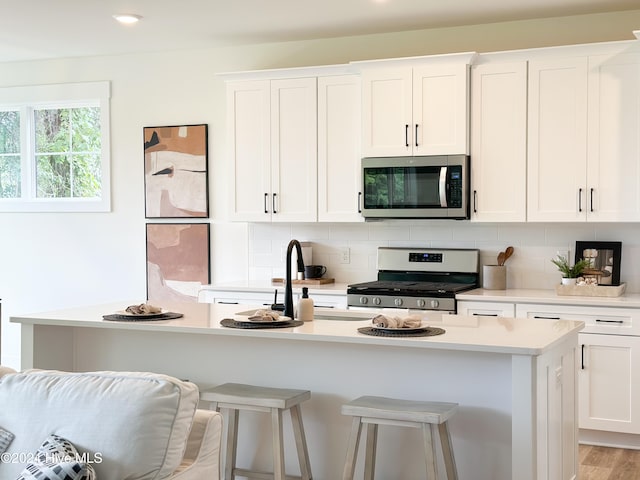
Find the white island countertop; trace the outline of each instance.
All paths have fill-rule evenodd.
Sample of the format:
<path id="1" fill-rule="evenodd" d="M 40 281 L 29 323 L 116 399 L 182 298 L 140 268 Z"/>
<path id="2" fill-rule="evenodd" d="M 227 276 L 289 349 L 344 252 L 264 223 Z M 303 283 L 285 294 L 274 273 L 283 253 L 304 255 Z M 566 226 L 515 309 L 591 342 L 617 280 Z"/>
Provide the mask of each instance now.
<path id="1" fill-rule="evenodd" d="M 137 302 L 123 302 L 12 316 L 10 321 L 20 324 L 22 340 L 22 368 L 39 368 L 72 371 L 153 371 L 191 380 L 202 389 L 228 382 L 287 388 L 305 388 L 313 393 L 304 406 L 305 428 L 314 480 L 334 480 L 341 475 L 352 419 L 341 414 L 341 404 L 362 395 L 454 402 L 459 404 L 458 412 L 449 423 L 460 478 L 479 480 L 569 480 L 577 478 L 577 376 L 578 334 L 584 322 L 568 320 L 546 320 L 429 314 L 423 324 L 444 329 L 443 335 L 420 337 L 378 337 L 359 333 L 357 328 L 370 326 L 373 312 L 316 308 L 316 319 L 296 327 L 264 329 L 237 329 L 220 326 L 220 321 L 243 311 L 255 312 L 256 306 L 220 304 L 157 304 L 168 310 L 185 314 L 182 318 L 164 321 L 107 321 L 102 318 Z M 424 461 L 420 451 L 421 442 L 414 429 L 397 429 L 380 436 L 378 478 L 424 479 Z M 246 423 L 238 453 L 238 462 L 269 470 L 271 463 L 270 451 L 261 446 L 270 441 L 267 421 Z"/>
<path id="2" fill-rule="evenodd" d="M 12 317 L 11 322 L 26 324 L 115 329 L 146 330 L 170 332 L 268 338 L 306 341 L 382 345 L 492 353 L 531 355 L 540 355 L 564 339 L 567 335 L 576 333 L 584 327 L 584 322 L 567 320 L 547 321 L 493 317 L 446 315 L 431 313 L 425 315 L 423 325 L 442 328 L 446 331 L 442 335 L 419 337 L 387 337 L 366 335 L 358 332 L 358 328 L 371 325 L 371 312 L 330 309 L 316 309 L 316 319 L 297 327 L 242 329 L 224 327 L 219 323 L 223 318 L 246 319 L 236 313 L 255 310 L 256 306 L 190 303 L 161 305 L 168 311 L 183 313 L 184 317 L 173 320 L 147 321 L 105 321 L 102 316 L 123 310 L 126 306 L 136 302 L 120 302 L 110 304 L 81 307 L 58 311 L 27 314 Z"/>

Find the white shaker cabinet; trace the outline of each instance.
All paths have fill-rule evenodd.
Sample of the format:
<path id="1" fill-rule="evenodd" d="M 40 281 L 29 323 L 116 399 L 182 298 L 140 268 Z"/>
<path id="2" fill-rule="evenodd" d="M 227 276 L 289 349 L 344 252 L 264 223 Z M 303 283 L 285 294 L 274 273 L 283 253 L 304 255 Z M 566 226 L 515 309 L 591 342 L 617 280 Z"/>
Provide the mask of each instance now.
<path id="1" fill-rule="evenodd" d="M 473 66 L 471 82 L 471 184 L 472 196 L 471 220 L 493 222 L 524 222 L 526 218 L 527 121 L 527 61 L 507 63 L 490 63 Z"/>
<path id="2" fill-rule="evenodd" d="M 585 322 L 585 329 L 579 335 L 579 390 L 580 394 L 579 425 L 580 429 L 598 430 L 623 433 L 640 434 L 640 351 L 640 312 L 636 309 L 630 309 L 552 305 L 518 304 L 516 308 L 516 316 L 526 318 L 579 320 Z"/>
<path id="3" fill-rule="evenodd" d="M 364 220 L 360 212 L 361 192 L 360 149 L 361 145 L 360 136 L 361 101 L 360 96 L 360 78 L 356 75 L 337 75 L 318 78 L 318 222 L 360 222 Z"/>
<path id="4" fill-rule="evenodd" d="M 631 222 L 640 220 L 640 119 L 640 53 L 623 53 L 617 50 L 608 54 L 576 56 L 572 58 L 533 60 L 529 63 L 528 221 L 556 221 Z"/>
<path id="5" fill-rule="evenodd" d="M 640 124 L 640 53 L 622 53 L 614 55 L 589 56 L 588 98 L 587 189 L 586 193 L 587 219 L 591 221 L 640 221 Z"/>
<path id="6" fill-rule="evenodd" d="M 586 219 L 587 206 L 585 202 L 586 186 L 587 94 L 587 57 L 572 58 L 531 60 L 529 64 L 528 128 L 528 184 L 527 221 L 582 221 Z"/>
<path id="7" fill-rule="evenodd" d="M 431 64 L 390 66 L 373 66 L 362 69 L 362 153 L 364 157 L 464 154 L 468 154 L 469 62 L 459 61 L 452 63 L 435 63 Z"/>
<path id="8" fill-rule="evenodd" d="M 231 219 L 243 221 L 271 221 L 276 222 L 315 221 L 317 217 L 317 127 L 316 78 L 282 79 L 244 82 L 229 82 L 227 86 L 227 111 L 233 175 Z"/>
<path id="9" fill-rule="evenodd" d="M 270 82 L 267 80 L 227 82 L 227 134 L 231 167 L 230 208 L 230 215 L 233 220 L 250 221 L 269 221 L 271 216 L 269 204 L 271 189 L 270 128 Z"/>

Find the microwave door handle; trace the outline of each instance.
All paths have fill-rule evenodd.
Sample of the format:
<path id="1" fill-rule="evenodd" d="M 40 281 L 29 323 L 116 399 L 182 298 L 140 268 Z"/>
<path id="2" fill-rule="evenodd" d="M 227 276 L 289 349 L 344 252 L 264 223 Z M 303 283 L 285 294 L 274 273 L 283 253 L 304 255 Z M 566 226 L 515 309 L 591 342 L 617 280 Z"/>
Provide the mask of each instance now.
<path id="1" fill-rule="evenodd" d="M 439 189 L 440 205 L 443 209 L 447 207 L 447 196 L 446 187 L 447 173 L 448 167 L 444 166 L 445 167 L 441 167 L 439 181 Z"/>

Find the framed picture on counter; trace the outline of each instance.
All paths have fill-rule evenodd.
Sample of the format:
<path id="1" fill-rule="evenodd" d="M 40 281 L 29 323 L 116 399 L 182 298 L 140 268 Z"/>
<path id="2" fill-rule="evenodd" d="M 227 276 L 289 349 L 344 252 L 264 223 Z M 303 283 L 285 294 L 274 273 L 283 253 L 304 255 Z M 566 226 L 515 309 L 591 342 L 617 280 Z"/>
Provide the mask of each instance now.
<path id="1" fill-rule="evenodd" d="M 206 223 L 193 224 L 189 223 L 147 223 L 146 228 L 146 242 L 147 300 L 160 300 L 197 302 L 198 293 L 202 285 L 210 284 L 210 224 Z"/>
<path id="2" fill-rule="evenodd" d="M 153 127 L 144 127 L 145 218 L 170 218 L 193 217 L 207 218 L 209 214 L 208 189 L 208 126 L 204 124 L 192 125 Z"/>
<path id="3" fill-rule="evenodd" d="M 589 266 L 583 271 L 583 277 L 592 276 L 597 278 L 598 285 L 611 286 L 620 286 L 621 251 L 621 242 L 576 241 L 575 261 L 577 262 L 583 259 L 588 260 Z"/>

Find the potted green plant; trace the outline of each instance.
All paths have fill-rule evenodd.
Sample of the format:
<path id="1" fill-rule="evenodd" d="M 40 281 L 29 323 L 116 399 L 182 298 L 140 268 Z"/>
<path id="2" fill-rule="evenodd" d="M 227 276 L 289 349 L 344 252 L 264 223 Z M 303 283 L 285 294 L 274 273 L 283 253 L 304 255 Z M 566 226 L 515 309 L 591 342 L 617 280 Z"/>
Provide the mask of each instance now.
<path id="1" fill-rule="evenodd" d="M 582 273 L 590 264 L 589 260 L 581 259 L 572 266 L 569 262 L 568 259 L 561 255 L 556 258 L 551 260 L 562 274 L 562 285 L 572 285 L 576 283 L 576 278 L 582 274 Z"/>

